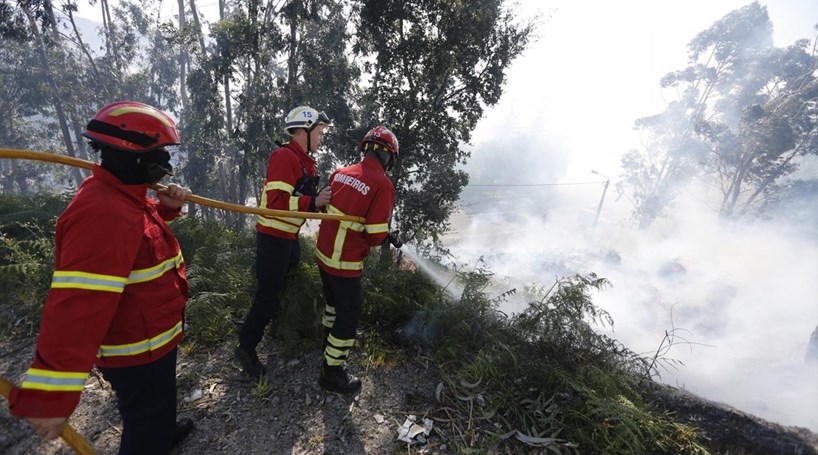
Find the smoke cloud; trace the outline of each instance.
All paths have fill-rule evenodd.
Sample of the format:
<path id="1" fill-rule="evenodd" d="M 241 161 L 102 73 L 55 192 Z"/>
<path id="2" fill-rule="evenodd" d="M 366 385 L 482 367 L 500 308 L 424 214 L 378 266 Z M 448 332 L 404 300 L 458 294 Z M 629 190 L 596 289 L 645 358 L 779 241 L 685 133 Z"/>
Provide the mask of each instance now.
<path id="1" fill-rule="evenodd" d="M 447 243 L 459 262 L 476 262 L 480 257 L 497 276 L 494 292 L 498 295 L 513 287 L 520 291 L 527 285 L 550 286 L 557 277 L 592 272 L 609 279 L 613 286 L 595 296 L 594 303 L 611 313 L 615 322 L 613 329 L 599 328 L 635 351 L 652 357 L 667 332 L 676 333 L 675 343 L 663 358 L 683 363 L 661 369 L 661 381 L 776 422 L 818 430 L 818 365 L 805 362 L 808 340 L 818 321 L 818 243 L 814 228 L 801 217 L 818 221 L 818 210 L 813 203 L 763 221 L 726 222 L 707 206 L 708 193 L 689 188 L 666 217 L 658 220 L 647 229 L 637 230 L 629 219 L 627 203 L 611 201 L 603 209 L 606 214 L 594 229 L 591 224 L 601 188 L 579 190 L 571 186 L 551 188 L 548 207 L 524 204 L 524 198 L 510 196 L 517 211 L 515 216 L 489 210 L 461 215 Z M 519 291 L 518 298 L 508 300 L 501 309 L 508 313 L 518 312 L 528 304 Z"/>

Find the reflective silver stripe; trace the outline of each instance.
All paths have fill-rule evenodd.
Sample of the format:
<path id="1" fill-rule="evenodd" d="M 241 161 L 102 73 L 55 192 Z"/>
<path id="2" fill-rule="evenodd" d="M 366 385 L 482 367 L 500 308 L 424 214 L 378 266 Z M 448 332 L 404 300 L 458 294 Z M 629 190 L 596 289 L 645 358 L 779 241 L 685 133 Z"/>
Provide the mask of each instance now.
<path id="1" fill-rule="evenodd" d="M 329 305 L 325 305 L 324 311 L 326 312 L 324 313 L 336 314 L 336 311 L 334 306 Z"/>
<path id="2" fill-rule="evenodd" d="M 175 257 L 167 260 L 153 267 L 142 269 L 132 271 L 127 280 L 127 284 L 134 284 L 149 281 L 159 277 L 169 270 L 180 267 L 183 262 L 184 262 L 181 251 L 175 256 Z"/>
<path id="3" fill-rule="evenodd" d="M 98 356 L 120 356 L 137 355 L 148 351 L 152 351 L 160 348 L 169 342 L 182 331 L 182 323 L 180 320 L 174 327 L 150 339 L 128 344 L 118 345 L 104 345 L 100 346 Z"/>
<path id="4" fill-rule="evenodd" d="M 298 211 L 299 207 L 299 196 L 290 196 L 289 201 L 289 209 L 293 211 Z"/>
<path id="5" fill-rule="evenodd" d="M 348 356 L 348 350 L 339 350 L 334 348 L 330 346 L 328 346 L 324 349 L 326 354 L 336 358 L 343 358 Z"/>
<path id="6" fill-rule="evenodd" d="M 94 290 L 122 293 L 126 283 L 126 279 L 122 277 L 84 272 L 76 271 L 55 271 L 53 274 L 51 288 L 68 288 Z"/>
<path id="7" fill-rule="evenodd" d="M 32 389 L 48 391 L 76 391 L 81 392 L 89 374 L 78 372 L 65 372 L 46 370 L 32 368 L 28 370 L 21 386 L 24 389 Z"/>
<path id="8" fill-rule="evenodd" d="M 367 233 L 374 234 L 387 232 L 388 228 L 387 223 L 383 223 L 381 224 L 371 224 L 365 225 L 365 229 Z"/>
<path id="9" fill-rule="evenodd" d="M 329 334 L 328 339 L 329 343 L 330 343 L 336 347 L 342 348 L 343 347 L 352 347 L 354 344 L 354 339 L 348 339 L 344 340 L 338 339 L 331 334 Z"/>

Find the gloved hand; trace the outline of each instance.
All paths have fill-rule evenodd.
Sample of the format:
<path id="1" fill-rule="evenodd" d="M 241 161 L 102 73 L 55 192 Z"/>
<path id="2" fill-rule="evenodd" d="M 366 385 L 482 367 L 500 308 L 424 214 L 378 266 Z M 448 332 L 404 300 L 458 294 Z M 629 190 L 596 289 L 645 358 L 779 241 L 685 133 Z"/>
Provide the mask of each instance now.
<path id="1" fill-rule="evenodd" d="M 400 235 L 400 231 L 398 230 L 394 230 L 387 235 L 386 240 L 390 243 L 396 248 L 401 248 L 403 244 L 399 237 Z"/>

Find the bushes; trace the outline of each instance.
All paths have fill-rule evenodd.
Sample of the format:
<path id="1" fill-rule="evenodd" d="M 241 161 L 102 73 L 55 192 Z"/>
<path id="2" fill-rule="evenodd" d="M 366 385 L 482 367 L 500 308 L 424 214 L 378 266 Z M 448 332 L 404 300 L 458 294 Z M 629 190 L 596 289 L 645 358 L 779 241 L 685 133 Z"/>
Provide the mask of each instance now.
<path id="1" fill-rule="evenodd" d="M 564 278 L 549 288 L 542 288 L 524 312 L 508 317 L 496 309 L 501 298 L 490 299 L 484 291 L 492 278 L 490 272 L 480 269 L 458 275 L 464 287 L 461 298 L 454 300 L 417 269 L 380 258 L 377 249 L 367 261 L 364 275 L 363 342 L 370 367 L 387 365 L 386 359 L 396 357 L 388 340 L 411 343 L 430 353 L 440 367 L 441 382 L 429 411 L 441 428 L 448 427 L 451 447 L 457 453 L 509 452 L 596 453 L 648 454 L 707 453 L 697 442 L 696 431 L 651 408 L 641 399 L 639 381 L 647 376 L 648 363 L 616 341 L 594 331 L 594 324 L 613 324 L 611 317 L 592 303 L 591 292 L 603 289 L 608 281 L 593 275 Z M 235 327 L 248 311 L 255 287 L 255 233 L 250 228 L 238 233 L 213 222 L 181 218 L 171 225 L 182 246 L 191 286 L 187 312 L 187 350 L 236 340 Z M 3 336 L 29 330 L 37 322 L 42 301 L 50 282 L 52 256 L 53 220 L 62 208 L 43 209 L 51 202 L 0 198 L 0 219 L 4 226 L 0 253 L 0 308 Z M 301 265 L 294 270 L 282 299 L 283 309 L 277 328 L 277 340 L 288 355 L 318 346 L 323 298 L 318 270 L 314 260 L 314 238 L 303 238 Z M 37 221 L 19 215 L 37 212 Z"/>
<path id="2" fill-rule="evenodd" d="M 66 206 L 69 200 L 68 196 L 54 195 L 42 195 L 31 198 L 16 196 L 0 195 L 0 317 L 0 335 L 5 337 L 34 332 L 39 326 L 40 314 L 47 291 L 50 285 L 53 268 L 53 240 L 56 218 Z"/>

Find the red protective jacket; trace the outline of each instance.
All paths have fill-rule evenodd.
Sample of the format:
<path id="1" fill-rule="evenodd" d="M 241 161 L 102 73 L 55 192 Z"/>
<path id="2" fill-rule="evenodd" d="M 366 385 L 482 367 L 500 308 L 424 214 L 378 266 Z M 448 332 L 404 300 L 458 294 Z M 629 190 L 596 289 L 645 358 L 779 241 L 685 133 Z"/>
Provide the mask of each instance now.
<path id="1" fill-rule="evenodd" d="M 297 186 L 304 177 L 316 177 L 315 160 L 308 155 L 297 142 L 289 142 L 272 152 L 268 160 L 267 174 L 261 193 L 259 207 L 278 210 L 299 211 L 305 212 L 314 210 L 313 196 L 302 194 L 297 190 Z M 267 217 L 258 215 L 256 228 L 259 232 L 287 239 L 297 239 L 300 228 L 306 220 L 302 218 L 278 217 Z"/>
<path id="2" fill-rule="evenodd" d="M 161 357 L 178 345 L 182 336 L 183 316 L 188 290 L 185 267 L 178 242 L 164 221 L 177 217 L 180 211 L 166 209 L 155 200 L 146 197 L 148 185 L 125 185 L 100 165 L 95 165 L 90 176 L 83 183 L 72 201 L 57 221 L 55 240 L 55 264 L 52 284 L 46 299 L 34 361 L 20 388 L 11 393 L 10 408 L 13 415 L 32 417 L 65 417 L 72 413 L 78 402 L 89 372 L 94 364 L 104 367 L 121 367 L 145 364 Z"/>
<path id="3" fill-rule="evenodd" d="M 316 251 L 317 264 L 329 274 L 342 277 L 361 277 L 364 259 L 368 256 L 371 247 L 382 243 L 388 233 L 388 222 L 392 212 L 394 200 L 394 187 L 376 158 L 368 156 L 360 163 L 337 170 L 331 176 L 332 203 L 328 208 L 328 213 L 342 214 L 365 217 L 365 224 L 346 221 L 322 220 L 319 229 Z"/>

